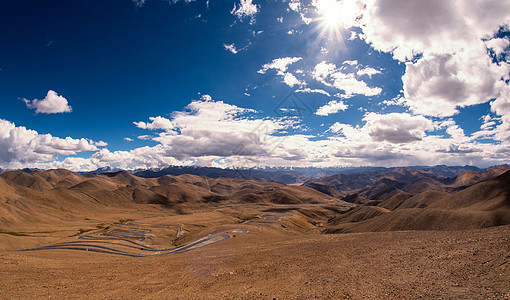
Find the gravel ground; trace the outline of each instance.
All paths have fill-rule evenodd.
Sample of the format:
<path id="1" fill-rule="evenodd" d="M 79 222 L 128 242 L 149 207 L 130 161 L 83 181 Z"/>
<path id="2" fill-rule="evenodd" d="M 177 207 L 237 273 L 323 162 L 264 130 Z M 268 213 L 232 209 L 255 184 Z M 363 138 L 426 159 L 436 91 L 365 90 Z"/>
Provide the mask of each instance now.
<path id="1" fill-rule="evenodd" d="M 368 298 L 377 299 L 506 299 L 510 298 L 510 225 L 485 229 L 464 231 L 415 231 L 326 235 L 314 234 L 291 236 L 240 234 L 222 242 L 179 255 L 141 258 L 120 257 L 106 254 L 59 250 L 28 252 L 0 251 L 0 299 L 74 298 L 129 299 L 195 299 L 200 298 L 259 299 L 364 299 Z"/>

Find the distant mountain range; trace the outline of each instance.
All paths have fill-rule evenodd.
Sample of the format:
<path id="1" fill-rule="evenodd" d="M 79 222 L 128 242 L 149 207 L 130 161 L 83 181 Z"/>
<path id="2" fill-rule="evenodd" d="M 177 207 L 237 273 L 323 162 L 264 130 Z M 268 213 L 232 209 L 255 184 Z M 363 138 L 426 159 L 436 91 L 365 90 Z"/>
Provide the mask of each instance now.
<path id="1" fill-rule="evenodd" d="M 230 178 L 242 178 L 246 179 L 253 178 L 259 178 L 277 181 L 287 184 L 301 184 L 310 180 L 338 174 L 346 174 L 344 175 L 367 173 L 376 174 L 405 168 L 364 167 L 334 168 L 318 168 L 314 167 L 304 168 L 280 168 L 276 167 L 272 168 L 232 169 L 226 169 L 211 167 L 183 166 L 171 166 L 166 168 L 156 169 L 143 169 L 126 171 L 136 176 L 146 178 L 155 178 L 167 175 L 171 175 L 176 176 L 185 174 L 210 177 L 215 178 L 223 177 Z M 468 170 L 478 172 L 483 169 L 472 166 L 449 166 L 442 165 L 430 167 L 422 166 L 406 167 L 409 169 L 423 170 L 437 177 L 453 177 Z M 123 170 L 117 168 L 105 167 L 92 172 L 80 173 L 81 174 L 99 174 L 122 171 Z"/>
<path id="2" fill-rule="evenodd" d="M 82 175 L 112 173 L 124 171 L 136 176 L 146 178 L 155 178 L 167 175 L 171 175 L 176 176 L 185 174 L 201 176 L 212 178 L 226 177 L 227 178 L 261 178 L 281 182 L 287 184 L 300 184 L 324 177 L 337 175 L 344 178 L 344 181 L 350 178 L 354 181 L 349 183 L 350 189 L 357 189 L 368 185 L 362 178 L 378 178 L 379 174 L 384 174 L 390 172 L 404 172 L 412 170 L 415 174 L 424 174 L 438 178 L 449 178 L 454 177 L 463 172 L 468 171 L 480 172 L 484 170 L 474 166 L 453 166 L 439 165 L 437 166 L 430 166 L 394 167 L 390 168 L 380 167 L 341 167 L 319 168 L 314 167 L 304 168 L 283 168 L 277 167 L 242 169 L 225 169 L 213 167 L 181 166 L 173 166 L 157 169 L 148 169 L 124 170 L 107 166 L 91 172 L 76 172 Z M 44 170 L 33 168 L 27 168 L 20 170 L 26 173 L 31 173 L 43 171 Z M 421 178 L 421 175 L 410 177 L 410 180 Z M 0 174 L 9 170 L 0 169 Z M 368 180 L 368 183 L 376 181 Z M 409 176 L 409 174 L 400 176 Z"/>
<path id="3" fill-rule="evenodd" d="M 419 194 L 427 191 L 434 191 L 452 193 L 466 188 L 481 182 L 492 179 L 510 170 L 510 165 L 501 165 L 477 171 L 469 169 L 469 167 L 453 167 L 439 166 L 421 169 L 408 167 L 402 168 L 395 168 L 384 171 L 378 171 L 348 174 L 337 174 L 307 181 L 303 185 L 313 188 L 321 192 L 341 199 L 345 201 L 360 204 L 377 205 L 381 202 L 394 196 L 400 194 L 405 194 L 411 196 Z"/>

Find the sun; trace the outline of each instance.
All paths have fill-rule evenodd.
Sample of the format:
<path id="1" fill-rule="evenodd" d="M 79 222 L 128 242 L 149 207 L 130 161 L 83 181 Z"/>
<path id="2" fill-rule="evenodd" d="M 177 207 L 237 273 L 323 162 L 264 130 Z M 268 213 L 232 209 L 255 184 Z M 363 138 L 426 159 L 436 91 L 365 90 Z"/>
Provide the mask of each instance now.
<path id="1" fill-rule="evenodd" d="M 321 16 L 321 21 L 324 26 L 331 27 L 337 27 L 343 25 L 341 17 L 342 13 L 342 3 L 338 1 L 334 0 L 319 0 L 315 3 L 317 3 L 317 8 L 318 12 Z"/>
<path id="2" fill-rule="evenodd" d="M 344 29 L 353 26 L 354 24 L 359 10 L 357 4 L 356 6 L 356 1 L 348 0 L 314 0 L 312 4 L 316 7 L 318 14 L 320 15 L 319 20 L 324 27 L 328 27 L 331 29 Z"/>

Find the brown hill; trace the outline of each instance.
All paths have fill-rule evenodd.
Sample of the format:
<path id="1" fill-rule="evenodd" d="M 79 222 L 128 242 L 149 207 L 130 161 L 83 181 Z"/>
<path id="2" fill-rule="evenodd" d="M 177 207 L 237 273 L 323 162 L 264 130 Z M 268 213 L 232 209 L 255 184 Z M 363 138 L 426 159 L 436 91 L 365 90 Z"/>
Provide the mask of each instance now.
<path id="1" fill-rule="evenodd" d="M 54 187 L 68 188 L 77 184 L 86 179 L 82 176 L 68 170 L 62 169 L 56 169 L 52 170 L 48 170 L 32 174 L 45 180 L 49 183 Z"/>
<path id="2" fill-rule="evenodd" d="M 31 188 L 40 191 L 44 191 L 52 189 L 54 186 L 36 174 L 29 174 L 22 171 L 8 171 L 0 175 L 2 177 L 18 185 Z"/>
<path id="3" fill-rule="evenodd" d="M 427 191 L 409 198 L 402 197 L 403 202 L 390 212 L 374 216 L 368 219 L 362 217 L 359 222 L 352 223 L 352 219 L 342 216 L 338 216 L 329 221 L 325 233 L 376 231 L 401 230 L 452 230 L 482 228 L 506 224 L 510 224 L 510 170 L 495 179 L 477 184 L 461 191 L 452 194 L 436 191 Z"/>
<path id="4" fill-rule="evenodd" d="M 492 179 L 509 170 L 510 166 L 506 165 L 500 165 L 483 170 L 478 172 L 470 170 L 459 174 L 460 169 L 446 166 L 437 166 L 433 168 L 424 169 L 408 167 L 400 168 L 395 168 L 389 171 L 356 173 L 352 174 L 338 174 L 307 181 L 303 185 L 311 187 L 328 194 L 340 198 L 346 196 L 339 196 L 335 193 L 339 191 L 345 194 L 354 193 L 361 197 L 371 200 L 383 201 L 398 193 L 402 190 L 412 194 L 418 194 L 425 191 L 432 190 L 451 192 L 460 190 L 468 187 L 480 182 Z M 456 177 L 443 177 L 447 175 L 452 175 Z"/>
<path id="5" fill-rule="evenodd" d="M 427 191 L 445 191 L 449 190 L 447 186 L 439 181 L 432 178 L 426 177 L 418 180 L 407 185 L 403 190 L 404 191 L 408 193 L 416 195 L 417 194 Z M 473 171 L 468 171 L 471 172 Z"/>
<path id="6" fill-rule="evenodd" d="M 123 171 L 119 172 L 111 173 L 105 173 L 98 176 L 101 176 L 108 177 L 111 182 L 121 185 L 132 186 L 136 186 L 147 185 L 147 180 L 143 178 L 137 177 L 127 172 Z"/>
<path id="7" fill-rule="evenodd" d="M 470 186 L 483 181 L 492 179 L 504 173 L 510 169 L 510 165 L 502 165 L 496 166 L 479 172 L 471 171 L 467 171 L 460 174 L 456 176 L 454 182 L 450 185 L 455 188 L 461 188 Z"/>
<path id="8" fill-rule="evenodd" d="M 302 184 L 308 186 L 312 184 L 320 184 L 325 185 L 338 191 L 356 191 L 369 188 L 381 182 L 387 181 L 388 182 L 395 182 L 401 185 L 405 185 L 426 177 L 435 177 L 435 172 L 431 169 L 419 169 L 408 167 L 401 168 L 396 168 L 389 171 L 379 172 L 371 172 L 348 174 L 338 174 L 308 181 Z"/>
<path id="9" fill-rule="evenodd" d="M 405 201 L 413 196 L 412 194 L 401 192 L 381 202 L 378 206 L 389 210 L 394 210 L 404 203 Z"/>
<path id="10" fill-rule="evenodd" d="M 330 196 L 307 187 L 297 186 L 287 186 L 281 183 L 254 179 L 210 178 L 192 175 L 166 176 L 148 179 L 138 177 L 125 172 L 102 174 L 79 175 L 66 170 L 49 170 L 29 174 L 21 171 L 5 172 L 0 178 L 0 227 L 14 224 L 56 222 L 63 219 L 76 218 L 80 215 L 89 215 L 105 209 L 147 209 L 146 205 L 159 205 L 160 209 L 168 209 L 172 212 L 192 211 L 221 203 L 237 204 L 242 203 L 258 203 L 267 205 L 328 203 L 332 201 L 340 202 Z"/>

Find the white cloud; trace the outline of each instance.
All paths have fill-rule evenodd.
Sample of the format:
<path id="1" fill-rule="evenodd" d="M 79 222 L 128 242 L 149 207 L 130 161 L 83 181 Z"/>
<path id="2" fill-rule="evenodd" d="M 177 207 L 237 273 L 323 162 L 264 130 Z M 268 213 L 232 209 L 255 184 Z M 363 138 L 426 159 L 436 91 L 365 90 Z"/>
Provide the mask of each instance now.
<path id="1" fill-rule="evenodd" d="M 393 53 L 394 57 L 400 60 L 411 58 L 416 54 L 426 52 L 433 54 L 453 53 L 471 47 L 473 43 L 480 42 L 480 39 L 495 32 L 500 25 L 507 24 L 510 20 L 510 3 L 506 1 L 496 1 L 478 0 L 466 1 L 444 0 L 415 1 L 399 0 L 370 0 L 366 5 L 359 23 L 365 35 L 365 39 L 377 50 Z"/>
<path id="2" fill-rule="evenodd" d="M 292 86 L 302 84 L 302 82 L 295 77 L 292 73 L 287 72 L 288 66 L 302 59 L 301 57 L 287 57 L 283 58 L 274 59 L 271 63 L 263 64 L 262 68 L 257 71 L 260 74 L 265 74 L 269 69 L 273 69 L 277 70 L 277 75 L 282 76 L 285 84 L 292 87 Z"/>
<path id="3" fill-rule="evenodd" d="M 342 63 L 343 64 L 349 65 L 353 66 L 356 66 L 358 63 L 358 61 L 356 60 L 347 60 Z"/>
<path id="4" fill-rule="evenodd" d="M 196 100 L 189 104 L 186 111 L 176 112 L 172 115 L 171 123 L 175 126 L 176 132 L 170 131 L 161 132 L 151 140 L 158 142 L 162 155 L 181 160 L 191 157 L 226 156 L 236 156 L 263 155 L 269 151 L 269 145 L 265 142 L 276 132 L 291 126 L 293 122 L 267 119 L 252 119 L 244 114 L 255 113 L 254 110 L 242 108 L 237 106 L 214 100 L 200 101 Z"/>
<path id="5" fill-rule="evenodd" d="M 506 88 L 502 92 L 500 96 L 496 100 L 491 103 L 491 110 L 498 115 L 501 116 L 501 124 L 497 126 L 494 130 L 495 138 L 502 141 L 510 142 L 510 87 L 506 85 Z"/>
<path id="6" fill-rule="evenodd" d="M 344 111 L 349 107 L 342 101 L 336 100 L 332 100 L 325 105 L 319 108 L 315 113 L 317 115 L 323 116 L 327 116 L 331 114 L 334 114 L 340 111 Z"/>
<path id="7" fill-rule="evenodd" d="M 142 122 L 132 122 L 139 128 L 144 129 L 155 130 L 159 129 L 168 130 L 173 128 L 174 127 L 172 123 L 169 119 L 159 116 L 155 117 L 151 117 L 148 119 L 152 122 L 148 123 Z"/>
<path id="8" fill-rule="evenodd" d="M 223 44 L 225 50 L 230 52 L 234 54 L 236 54 L 242 51 L 246 50 L 251 46 L 251 42 L 248 43 L 248 44 L 241 48 L 237 48 L 234 43 L 230 44 Z"/>
<path id="9" fill-rule="evenodd" d="M 95 141 L 88 141 L 93 145 L 94 145 L 98 147 L 104 147 L 108 146 L 108 143 L 107 143 L 103 141 L 93 142 Z"/>
<path id="10" fill-rule="evenodd" d="M 366 143 L 370 141 L 377 142 L 387 142 L 393 144 L 401 144 L 419 141 L 423 139 L 426 135 L 425 131 L 433 131 L 435 127 L 432 121 L 422 116 L 415 116 L 405 113 L 376 114 L 372 112 L 365 115 L 363 119 L 366 123 L 362 128 L 356 128 L 348 124 L 344 124 L 337 122 L 330 127 L 329 131 L 340 133 L 350 140 Z"/>
<path id="11" fill-rule="evenodd" d="M 299 89 L 294 92 L 299 93 L 316 93 L 323 94 L 327 96 L 332 96 L 329 93 L 321 89 L 316 89 L 306 88 L 302 88 L 304 89 Z"/>
<path id="12" fill-rule="evenodd" d="M 126 137 L 125 136 L 124 140 L 130 142 L 134 141 L 132 138 Z"/>
<path id="13" fill-rule="evenodd" d="M 397 96 L 390 100 L 385 100 L 381 103 L 388 106 L 406 106 L 406 103 L 405 98 L 404 98 L 400 95 Z"/>
<path id="14" fill-rule="evenodd" d="M 212 96 L 211 96 L 207 94 L 202 94 L 204 95 L 201 95 L 200 99 L 203 101 L 212 101 Z"/>
<path id="15" fill-rule="evenodd" d="M 301 2 L 298 0 L 290 0 L 288 4 L 290 9 L 296 12 L 300 12 L 301 10 Z"/>
<path id="16" fill-rule="evenodd" d="M 71 112 L 72 108 L 68 104 L 67 99 L 62 96 L 59 96 L 54 90 L 48 90 L 46 97 L 40 100 L 36 99 L 33 100 L 23 99 L 27 107 L 32 109 L 36 109 L 36 113 L 41 113 L 50 114 Z"/>
<path id="17" fill-rule="evenodd" d="M 299 57 L 286 57 L 284 58 L 279 58 L 275 59 L 270 63 L 264 64 L 261 69 L 257 71 L 257 72 L 261 74 L 265 74 L 269 69 L 273 69 L 277 70 L 280 75 L 287 71 L 289 65 L 301 60 L 303 58 Z"/>
<path id="18" fill-rule="evenodd" d="M 370 87 L 363 81 L 357 79 L 354 73 L 344 73 L 342 69 L 337 67 L 335 64 L 323 61 L 316 65 L 312 74 L 314 79 L 329 87 L 334 87 L 345 92 L 345 98 L 349 98 L 356 94 L 367 96 L 374 96 L 381 93 L 382 89 L 378 87 Z"/>
<path id="19" fill-rule="evenodd" d="M 301 84 L 301 80 L 300 82 L 293 74 L 289 73 L 285 73 L 284 76 L 284 80 L 283 78 L 284 83 L 291 87 L 295 86 L 293 85 L 297 85 Z"/>
<path id="20" fill-rule="evenodd" d="M 510 68 L 507 62 L 502 62 L 498 65 L 493 63 L 486 51 L 486 47 L 492 49 L 498 58 L 508 47 L 508 40 L 491 38 L 500 27 L 510 23 L 510 2 L 506 1 L 477 0 L 469 1 L 443 0 L 418 1 L 396 0 L 370 0 L 358 2 L 358 9 L 351 10 L 352 15 L 356 17 L 355 25 L 362 30 L 361 37 L 376 50 L 391 53 L 395 59 L 406 62 L 406 72 L 403 78 L 406 102 L 415 113 L 432 116 L 446 117 L 457 113 L 459 108 L 487 102 L 492 99 L 502 97 L 507 86 L 503 80 L 507 80 Z"/>
<path id="21" fill-rule="evenodd" d="M 359 76 L 361 76 L 366 75 L 370 77 L 368 78 L 372 78 L 372 76 L 377 74 L 381 74 L 381 71 L 375 69 L 370 67 L 365 67 L 365 68 L 358 70 L 356 74 Z"/>
<path id="22" fill-rule="evenodd" d="M 252 0 L 240 0 L 239 4 L 234 3 L 234 6 L 231 12 L 231 14 L 235 15 L 239 20 L 242 20 L 248 17 L 252 20 L 250 22 L 251 24 L 254 20 L 254 16 L 258 13 L 259 9 L 260 6 L 252 3 Z"/>
<path id="23" fill-rule="evenodd" d="M 290 0 L 288 4 L 290 9 L 295 12 L 300 14 L 300 17 L 303 23 L 307 24 L 306 25 L 310 24 L 313 20 L 305 15 L 307 13 L 308 9 L 302 5 L 300 1 L 298 0 Z"/>
<path id="24" fill-rule="evenodd" d="M 49 134 L 39 134 L 37 131 L 28 129 L 22 126 L 17 126 L 13 123 L 6 120 L 0 119 L 0 164 L 4 166 L 16 166 L 24 163 L 37 162 L 52 160 L 56 154 L 66 156 L 75 154 L 84 151 L 95 151 L 99 148 L 95 146 L 104 146 L 105 142 L 92 142 L 85 139 L 74 139 L 70 137 L 62 138 L 55 137 Z"/>
<path id="25" fill-rule="evenodd" d="M 506 85 L 500 78 L 508 74 L 508 65 L 499 66 L 492 63 L 490 57 L 486 55 L 484 48 L 452 54 L 447 54 L 426 56 L 414 63 L 410 62 L 406 63 L 406 72 L 402 78 L 404 85 L 404 91 L 406 100 L 411 109 L 417 113 L 433 116 L 450 116 L 456 114 L 459 108 L 476 104 L 484 103 L 499 96 Z"/>
<path id="26" fill-rule="evenodd" d="M 421 140 L 426 136 L 425 131 L 430 131 L 435 129 L 432 121 L 422 116 L 415 116 L 405 113 L 392 113 L 383 115 L 374 113 L 369 113 L 362 119 L 367 122 L 364 127 L 372 139 L 373 140 L 378 142 L 387 141 L 391 143 L 407 143 Z"/>
<path id="27" fill-rule="evenodd" d="M 352 41 L 356 39 L 357 37 L 358 39 L 358 33 L 354 31 L 351 31 L 351 35 L 348 39 L 348 40 Z"/>
<path id="28" fill-rule="evenodd" d="M 506 52 L 510 47 L 510 40 L 505 38 L 496 38 L 485 41 L 485 44 L 488 48 L 493 50 L 496 57 L 501 58 L 502 54 Z"/>
<path id="29" fill-rule="evenodd" d="M 237 54 L 238 52 L 238 51 L 235 46 L 234 44 L 223 44 L 223 45 L 225 49 L 225 50 L 229 51 L 234 54 Z"/>

